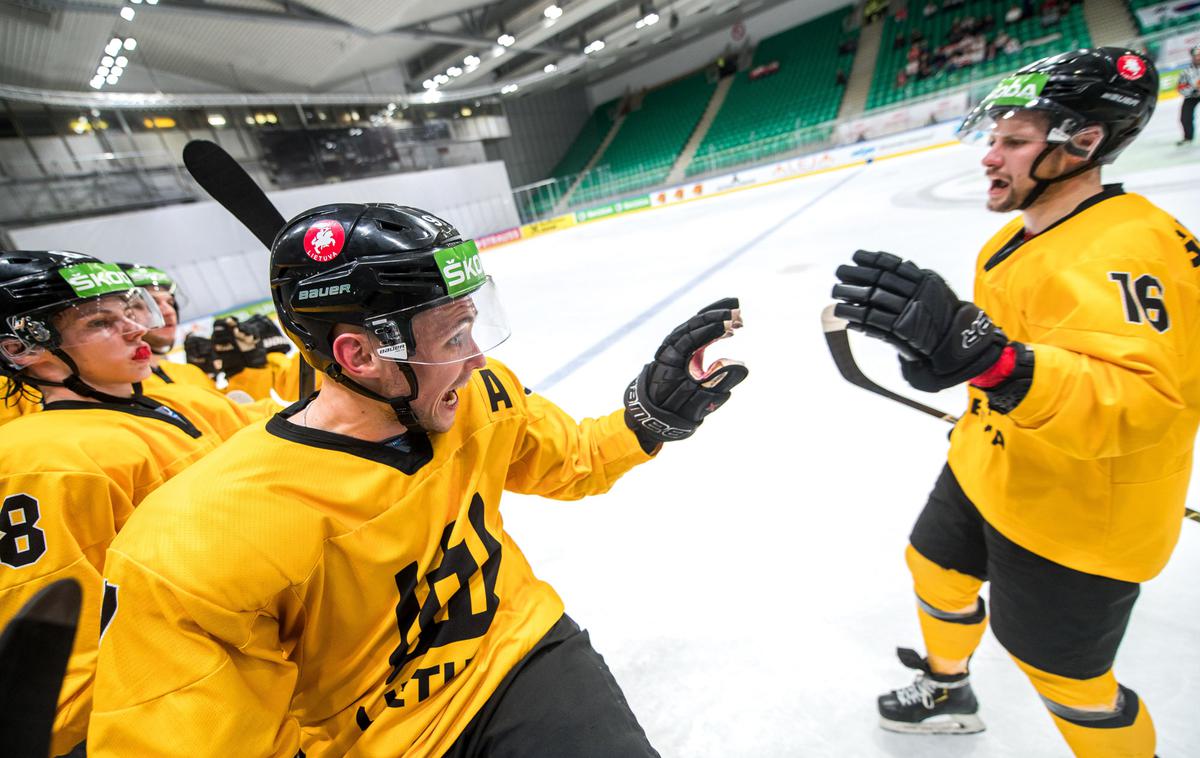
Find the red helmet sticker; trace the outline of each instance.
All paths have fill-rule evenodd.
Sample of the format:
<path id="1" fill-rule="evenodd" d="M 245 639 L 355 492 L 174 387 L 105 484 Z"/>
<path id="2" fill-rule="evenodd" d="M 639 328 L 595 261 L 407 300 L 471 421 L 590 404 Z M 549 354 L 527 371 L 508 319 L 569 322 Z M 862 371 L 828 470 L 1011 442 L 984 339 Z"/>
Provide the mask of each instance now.
<path id="1" fill-rule="evenodd" d="M 1144 60 L 1139 56 L 1131 54 L 1126 54 L 1119 57 L 1117 63 L 1117 70 L 1120 76 L 1128 80 L 1137 80 L 1144 76 L 1147 68 Z"/>
<path id="2" fill-rule="evenodd" d="M 345 231 L 338 221 L 331 219 L 325 219 L 316 222 L 309 227 L 304 238 L 304 251 L 312 259 L 319 262 L 327 262 L 338 256 L 342 250 L 345 242 Z"/>

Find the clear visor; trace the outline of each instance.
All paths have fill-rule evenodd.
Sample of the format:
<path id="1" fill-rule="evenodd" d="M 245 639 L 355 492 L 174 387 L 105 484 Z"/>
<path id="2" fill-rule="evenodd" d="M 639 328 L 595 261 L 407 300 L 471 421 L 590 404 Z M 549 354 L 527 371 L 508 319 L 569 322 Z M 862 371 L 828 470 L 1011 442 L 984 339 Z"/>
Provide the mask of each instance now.
<path id="1" fill-rule="evenodd" d="M 512 333 L 500 303 L 496 286 L 489 275 L 483 285 L 470 293 L 430 306 L 412 308 L 368 318 L 364 324 L 373 341 L 376 354 L 385 359 L 401 363 L 435 365 L 461 362 L 483 354 L 507 340 Z"/>
<path id="2" fill-rule="evenodd" d="M 1058 144 L 1069 142 L 1080 131 L 1084 121 L 1081 116 L 1048 100 L 1034 97 L 1022 106 L 998 106 L 985 101 L 976 106 L 965 118 L 956 133 L 956 137 L 966 145 L 987 145 L 999 134 Z"/>
<path id="3" fill-rule="evenodd" d="M 169 303 L 172 309 L 178 314 L 183 311 L 189 302 L 189 297 L 177 286 L 173 285 L 169 287 L 161 286 L 148 286 L 144 288 L 151 294 L 162 310 L 164 301 Z"/>
<path id="4" fill-rule="evenodd" d="M 4 355 L 9 358 L 18 357 L 22 353 L 49 346 L 57 333 L 57 347 L 68 348 L 149 331 L 163 326 L 163 317 L 157 304 L 151 295 L 142 288 L 134 288 L 55 309 L 53 313 L 38 312 L 7 318 L 7 331 L 17 338 L 4 341 Z"/>

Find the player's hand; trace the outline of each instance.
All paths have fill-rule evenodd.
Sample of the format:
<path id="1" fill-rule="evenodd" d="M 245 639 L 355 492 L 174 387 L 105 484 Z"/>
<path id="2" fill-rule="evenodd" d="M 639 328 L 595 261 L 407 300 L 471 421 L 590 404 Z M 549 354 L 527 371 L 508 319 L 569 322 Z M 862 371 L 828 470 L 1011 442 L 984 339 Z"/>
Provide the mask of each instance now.
<path id="1" fill-rule="evenodd" d="M 246 368 L 263 368 L 266 364 L 265 351 L 261 341 L 257 335 L 243 328 L 236 318 L 232 317 L 215 319 L 211 337 L 214 355 L 220 362 L 220 366 L 226 377 L 230 378 Z"/>
<path id="2" fill-rule="evenodd" d="M 671 332 L 657 351 L 653 361 L 645 365 L 639 376 L 628 387 L 624 397 L 626 423 L 638 436 L 648 453 L 662 442 L 682 439 L 691 435 L 707 416 L 727 401 L 731 390 L 748 375 L 748 369 L 738 361 L 720 359 L 705 368 L 704 350 L 716 341 L 732 335 L 742 324 L 738 298 L 726 298 L 703 308 L 694 316 Z"/>
<path id="3" fill-rule="evenodd" d="M 187 362 L 198 367 L 211 378 L 215 378 L 220 370 L 220 365 L 214 354 L 211 339 L 196 334 L 190 333 L 184 337 L 184 349 Z"/>
<path id="4" fill-rule="evenodd" d="M 854 265 L 839 265 L 836 275 L 841 282 L 833 287 L 832 296 L 843 301 L 836 306 L 835 315 L 848 321 L 849 327 L 889 342 L 901 352 L 902 372 L 912 386 L 923 391 L 935 392 L 967 381 L 986 371 L 999 359 L 1009 339 L 992 323 L 986 313 L 972 302 L 960 300 L 939 275 L 888 253 L 858 250 L 853 255 Z"/>
<path id="5" fill-rule="evenodd" d="M 257 336 L 261 342 L 263 348 L 266 353 L 276 352 L 286 354 L 290 352 L 292 343 L 273 320 L 263 314 L 258 314 L 241 323 L 241 329 Z"/>

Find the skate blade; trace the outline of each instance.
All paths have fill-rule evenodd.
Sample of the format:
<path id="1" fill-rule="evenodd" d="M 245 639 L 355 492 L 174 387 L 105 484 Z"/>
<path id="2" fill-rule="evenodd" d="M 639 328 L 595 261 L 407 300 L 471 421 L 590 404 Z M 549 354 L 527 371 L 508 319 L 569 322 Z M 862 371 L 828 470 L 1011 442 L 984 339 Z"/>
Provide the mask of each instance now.
<path id="1" fill-rule="evenodd" d="M 972 734 L 984 731 L 986 727 L 977 714 L 943 714 L 915 723 L 895 721 L 880 716 L 880 726 L 886 730 L 899 733 L 936 735 L 947 734 L 951 735 L 964 734 Z"/>

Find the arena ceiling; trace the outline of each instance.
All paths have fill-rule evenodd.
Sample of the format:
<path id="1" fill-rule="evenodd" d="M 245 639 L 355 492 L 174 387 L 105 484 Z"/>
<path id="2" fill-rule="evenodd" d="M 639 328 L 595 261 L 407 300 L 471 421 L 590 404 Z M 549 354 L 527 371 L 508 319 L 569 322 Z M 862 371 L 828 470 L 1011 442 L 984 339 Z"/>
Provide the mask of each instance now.
<path id="1" fill-rule="evenodd" d="M 22 100 L 21 93 L 74 93 L 91 98 L 115 99 L 136 93 L 205 94 L 359 93 L 386 96 L 408 93 L 410 98 L 452 99 L 498 93 L 516 83 L 528 90 L 567 82 L 592 83 L 719 28 L 785 0 L 558 0 L 399 0 L 0 0 L 0 96 Z M 112 63 L 104 67 L 105 58 L 126 62 L 114 80 Z M 835 7 L 845 0 L 820 0 L 812 5 Z M 508 47 L 497 43 L 505 32 L 515 38 Z"/>

